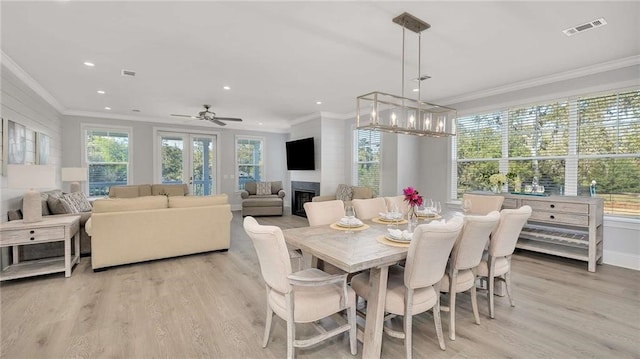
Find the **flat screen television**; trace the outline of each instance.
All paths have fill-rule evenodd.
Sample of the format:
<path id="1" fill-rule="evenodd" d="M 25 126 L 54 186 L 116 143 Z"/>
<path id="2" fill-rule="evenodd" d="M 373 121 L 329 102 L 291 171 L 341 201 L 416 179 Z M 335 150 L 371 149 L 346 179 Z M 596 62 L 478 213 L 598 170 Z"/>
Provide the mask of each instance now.
<path id="1" fill-rule="evenodd" d="M 291 141 L 286 142 L 286 147 L 287 169 L 290 170 L 315 170 L 314 138 L 313 137 Z"/>

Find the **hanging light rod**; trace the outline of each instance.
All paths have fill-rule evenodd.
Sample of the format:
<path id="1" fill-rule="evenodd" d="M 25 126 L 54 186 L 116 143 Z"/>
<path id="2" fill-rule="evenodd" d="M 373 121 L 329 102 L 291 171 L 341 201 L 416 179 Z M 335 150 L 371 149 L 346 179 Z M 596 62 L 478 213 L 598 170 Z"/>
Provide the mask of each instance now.
<path id="1" fill-rule="evenodd" d="M 402 60 L 402 95 L 398 96 L 377 91 L 357 97 L 356 125 L 358 129 L 390 132 L 400 134 L 434 137 L 456 136 L 455 124 L 457 113 L 455 109 L 422 101 L 420 97 L 420 82 L 431 77 L 420 73 L 420 46 L 421 32 L 432 27 L 429 24 L 404 11 L 404 13 L 394 18 L 393 22 L 403 27 Z M 418 83 L 417 94 L 417 99 L 404 98 L 404 69 L 405 65 L 404 52 L 404 34 L 406 29 L 418 34 L 418 76 L 412 80 Z"/>

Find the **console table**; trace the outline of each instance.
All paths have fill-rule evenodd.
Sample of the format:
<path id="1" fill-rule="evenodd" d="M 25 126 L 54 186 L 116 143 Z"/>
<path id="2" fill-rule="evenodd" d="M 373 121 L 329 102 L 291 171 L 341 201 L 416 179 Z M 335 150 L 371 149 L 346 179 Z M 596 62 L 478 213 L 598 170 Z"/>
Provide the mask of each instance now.
<path id="1" fill-rule="evenodd" d="M 0 272 L 0 281 L 60 272 L 64 272 L 66 277 L 70 277 L 73 265 L 80 262 L 80 243 L 79 228 L 80 216 L 45 216 L 42 221 L 31 223 L 24 223 L 21 219 L 0 224 L 0 247 L 12 247 L 12 263 Z M 19 247 L 28 245 L 64 241 L 65 253 L 63 257 L 48 258 L 19 262 Z M 72 239 L 74 243 L 73 254 L 71 245 Z"/>
<path id="2" fill-rule="evenodd" d="M 588 262 L 588 269 L 591 273 L 596 271 L 596 264 L 602 263 L 603 249 L 603 199 L 590 197 L 568 196 L 544 196 L 508 194 L 502 194 L 505 198 L 502 208 L 518 208 L 525 205 L 530 205 L 533 211 L 529 221 L 522 230 L 516 247 L 519 248 Z"/>

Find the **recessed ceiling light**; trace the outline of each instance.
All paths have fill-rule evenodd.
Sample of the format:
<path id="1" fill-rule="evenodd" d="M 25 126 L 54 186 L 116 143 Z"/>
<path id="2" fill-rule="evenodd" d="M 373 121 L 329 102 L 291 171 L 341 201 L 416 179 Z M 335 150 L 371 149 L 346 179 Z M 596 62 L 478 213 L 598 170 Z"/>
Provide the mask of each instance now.
<path id="1" fill-rule="evenodd" d="M 316 101 L 317 106 L 318 105 L 321 105 L 323 103 L 320 101 Z"/>
<path id="2" fill-rule="evenodd" d="M 226 90 L 230 90 L 231 89 L 230 86 L 224 86 L 223 89 Z"/>
<path id="3" fill-rule="evenodd" d="M 420 91 L 419 90 L 418 88 L 415 88 L 411 91 L 416 92 Z"/>
<path id="4" fill-rule="evenodd" d="M 97 90 L 97 93 L 100 94 L 105 94 L 106 92 L 102 90 Z"/>
<path id="5" fill-rule="evenodd" d="M 95 65 L 94 63 L 90 62 L 86 61 L 88 62 L 84 62 L 84 65 L 88 67 L 94 67 Z"/>
<path id="6" fill-rule="evenodd" d="M 111 110 L 111 107 L 104 107 L 105 110 Z"/>
<path id="7" fill-rule="evenodd" d="M 257 124 L 262 125 L 263 125 L 263 122 L 260 122 Z"/>

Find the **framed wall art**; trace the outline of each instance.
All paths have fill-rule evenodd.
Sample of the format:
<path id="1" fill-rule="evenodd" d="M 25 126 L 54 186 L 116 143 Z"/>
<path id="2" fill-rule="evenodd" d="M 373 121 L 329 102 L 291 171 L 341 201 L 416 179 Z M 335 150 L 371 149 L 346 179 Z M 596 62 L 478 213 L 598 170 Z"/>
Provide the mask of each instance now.
<path id="1" fill-rule="evenodd" d="M 47 134 L 41 133 L 37 133 L 36 150 L 36 164 L 44 165 L 45 164 L 49 164 L 51 138 Z"/>
<path id="2" fill-rule="evenodd" d="M 7 164 L 24 164 L 26 157 L 26 127 L 10 120 L 7 120 Z"/>

